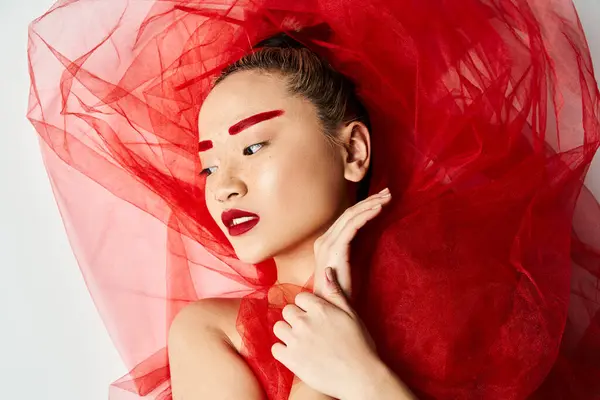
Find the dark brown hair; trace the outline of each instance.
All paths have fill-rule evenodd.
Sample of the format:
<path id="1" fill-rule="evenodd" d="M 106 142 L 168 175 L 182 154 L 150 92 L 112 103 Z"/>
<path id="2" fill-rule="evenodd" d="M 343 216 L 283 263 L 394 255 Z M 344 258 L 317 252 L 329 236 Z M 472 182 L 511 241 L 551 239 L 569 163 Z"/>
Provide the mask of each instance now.
<path id="1" fill-rule="evenodd" d="M 288 91 L 293 95 L 300 95 L 314 104 L 325 134 L 332 145 L 340 145 L 336 133 L 339 128 L 353 121 L 359 121 L 363 123 L 370 129 L 368 115 L 365 108 L 357 97 L 354 84 L 347 78 L 335 70 L 329 63 L 312 51 L 285 33 L 281 33 L 262 41 L 255 46 L 253 51 L 225 68 L 215 82 L 216 85 L 235 72 L 244 71 L 256 71 L 280 75 L 286 82 Z M 370 173 L 362 181 L 358 191 L 358 199 L 366 197 Z"/>
<path id="2" fill-rule="evenodd" d="M 279 74 L 284 78 L 287 84 L 287 88 L 292 95 L 300 95 L 312 102 L 315 106 L 326 135 L 335 142 L 335 133 L 340 127 L 353 121 L 360 121 L 369 127 L 368 114 L 356 95 L 354 84 L 343 75 L 335 71 L 325 60 L 283 32 L 260 42 L 254 47 L 255 51 L 247 55 L 225 68 L 214 84 L 216 85 L 228 76 L 236 72 L 253 70 L 262 72 Z"/>

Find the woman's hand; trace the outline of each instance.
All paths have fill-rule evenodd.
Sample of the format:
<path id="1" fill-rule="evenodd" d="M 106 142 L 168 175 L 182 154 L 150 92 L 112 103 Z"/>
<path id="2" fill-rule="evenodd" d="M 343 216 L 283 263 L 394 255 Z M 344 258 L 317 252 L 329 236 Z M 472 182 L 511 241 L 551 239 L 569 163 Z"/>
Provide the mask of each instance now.
<path id="1" fill-rule="evenodd" d="M 326 232 L 316 241 L 314 246 L 316 266 L 314 277 L 314 294 L 304 292 L 296 296 L 295 303 L 284 307 L 283 312 L 284 321 L 278 321 L 274 326 L 274 333 L 283 343 L 276 343 L 272 348 L 273 356 L 290 370 L 307 385 L 322 393 L 335 398 L 346 398 L 351 391 L 360 390 L 366 379 L 380 362 L 375 350 L 375 344 L 358 316 L 352 308 L 349 299 L 351 295 L 352 287 L 349 259 L 350 244 L 359 229 L 376 216 L 391 197 L 389 190 L 385 190 L 362 201 L 347 209 Z"/>
<path id="2" fill-rule="evenodd" d="M 316 265 L 314 276 L 313 292 L 323 298 L 323 289 L 326 285 L 325 268 L 330 267 L 334 268 L 340 285 L 347 297 L 351 300 L 352 292 L 351 272 L 349 263 L 350 253 L 350 244 L 357 232 L 361 228 L 370 220 L 374 218 L 380 213 L 382 206 L 387 204 L 392 196 L 387 188 L 379 193 L 371 196 L 347 209 L 322 236 L 315 241 L 314 250 Z"/>
<path id="3" fill-rule="evenodd" d="M 278 321 L 274 326 L 274 333 L 282 343 L 276 343 L 272 348 L 273 357 L 283 364 L 308 386 L 326 395 L 339 399 L 344 399 L 365 391 L 365 387 L 371 385 L 373 371 L 378 371 L 382 365 L 375 351 L 372 340 L 359 318 L 350 306 L 335 277 L 329 281 L 323 291 L 324 299 L 309 292 L 298 293 L 294 303 L 284 307 L 283 312 L 284 321 Z M 328 268 L 327 273 L 333 273 L 332 269 Z"/>

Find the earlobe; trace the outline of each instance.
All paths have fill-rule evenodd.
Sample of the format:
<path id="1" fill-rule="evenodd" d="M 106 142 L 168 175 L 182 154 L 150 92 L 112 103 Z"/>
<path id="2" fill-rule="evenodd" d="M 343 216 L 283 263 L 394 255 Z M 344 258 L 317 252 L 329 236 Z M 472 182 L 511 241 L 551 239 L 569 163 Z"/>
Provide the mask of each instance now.
<path id="1" fill-rule="evenodd" d="M 346 152 L 345 157 L 345 170 L 344 175 L 347 180 L 353 182 L 358 182 L 362 180 L 367 173 L 370 163 L 371 152 L 370 133 L 367 127 L 362 122 L 353 122 L 345 128 L 345 148 Z"/>

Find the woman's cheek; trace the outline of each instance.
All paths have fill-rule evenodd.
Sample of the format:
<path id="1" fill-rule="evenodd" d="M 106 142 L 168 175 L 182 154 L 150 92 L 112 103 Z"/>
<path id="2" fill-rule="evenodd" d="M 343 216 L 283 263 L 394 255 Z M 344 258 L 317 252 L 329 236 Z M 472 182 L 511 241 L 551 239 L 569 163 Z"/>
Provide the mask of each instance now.
<path id="1" fill-rule="evenodd" d="M 278 185 L 279 177 L 278 166 L 273 164 L 271 159 L 268 159 L 260 165 L 259 168 L 253 168 L 250 172 L 249 176 L 252 181 L 255 190 L 259 190 L 261 195 L 265 193 L 270 194 L 276 194 Z"/>

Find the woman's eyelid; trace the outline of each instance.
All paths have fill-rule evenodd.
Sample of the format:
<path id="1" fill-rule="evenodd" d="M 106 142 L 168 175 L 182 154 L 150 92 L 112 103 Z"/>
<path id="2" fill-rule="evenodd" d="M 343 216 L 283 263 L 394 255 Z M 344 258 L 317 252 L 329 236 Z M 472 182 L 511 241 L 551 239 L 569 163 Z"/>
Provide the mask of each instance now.
<path id="1" fill-rule="evenodd" d="M 251 154 L 247 154 L 250 155 L 251 155 L 255 154 L 268 144 L 268 141 L 263 141 L 261 142 L 254 143 L 244 148 L 243 153 L 245 154 L 248 149 L 251 149 L 255 147 L 256 146 L 261 146 Z"/>
<path id="2" fill-rule="evenodd" d="M 266 140 L 265 141 L 254 143 L 250 145 L 245 147 L 242 152 L 243 155 L 247 156 L 256 154 L 259 151 L 269 143 L 269 142 L 270 141 Z M 201 170 L 201 174 L 206 174 L 209 169 L 213 168 L 217 168 L 216 166 L 212 165 L 208 165 L 210 163 L 201 163 L 202 166 L 207 165 L 209 166 L 207 166 Z M 243 153 L 247 152 L 245 151 L 255 146 L 261 146 L 251 154 L 247 155 Z"/>
<path id="3" fill-rule="evenodd" d="M 200 175 L 204 175 L 208 176 L 212 174 L 214 172 L 210 172 L 208 171 L 212 168 L 217 168 L 213 166 L 210 167 L 207 167 L 203 169 L 200 171 Z"/>
<path id="4" fill-rule="evenodd" d="M 253 144 L 247 147 L 250 148 L 254 148 L 256 146 L 260 146 L 259 149 L 262 148 L 263 144 L 264 143 L 257 143 Z"/>

